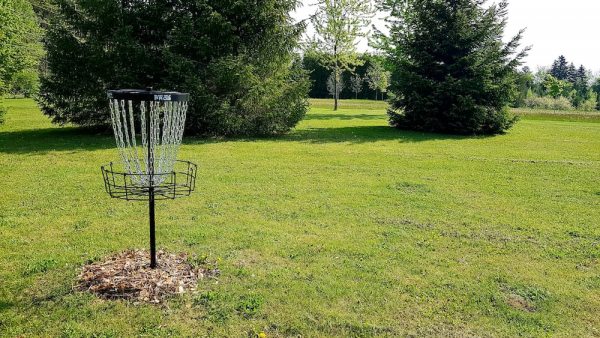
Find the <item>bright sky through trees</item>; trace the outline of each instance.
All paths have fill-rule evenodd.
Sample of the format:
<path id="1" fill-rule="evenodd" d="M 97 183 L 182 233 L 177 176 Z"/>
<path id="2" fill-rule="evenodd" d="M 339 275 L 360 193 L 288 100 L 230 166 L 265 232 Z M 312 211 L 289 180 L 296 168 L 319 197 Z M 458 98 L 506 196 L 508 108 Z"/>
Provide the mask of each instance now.
<path id="1" fill-rule="evenodd" d="M 509 0 L 509 7 L 508 22 L 504 38 L 505 42 L 517 34 L 520 28 L 527 28 L 521 42 L 521 47 L 532 45 L 532 49 L 524 62 L 534 70 L 537 66 L 551 66 L 552 62 L 560 55 L 564 55 L 569 62 L 573 62 L 577 67 L 582 63 L 587 69 L 600 70 L 600 45 L 597 40 L 597 31 L 600 24 L 598 18 L 600 14 L 600 0 Z M 303 0 L 304 6 L 291 14 L 297 20 L 305 19 L 316 10 L 316 6 L 310 6 L 315 0 Z M 374 17 L 374 24 L 380 29 L 384 30 L 384 22 Z M 366 41 L 361 41 L 358 48 L 361 52 L 369 49 Z M 315 33 L 310 24 L 307 33 L 311 35 Z"/>

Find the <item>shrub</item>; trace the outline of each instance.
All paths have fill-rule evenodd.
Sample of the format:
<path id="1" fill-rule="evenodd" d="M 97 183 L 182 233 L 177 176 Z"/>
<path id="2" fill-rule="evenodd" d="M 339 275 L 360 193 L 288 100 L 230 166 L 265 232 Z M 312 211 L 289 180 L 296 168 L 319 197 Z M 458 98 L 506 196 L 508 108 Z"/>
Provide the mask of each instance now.
<path id="1" fill-rule="evenodd" d="M 234 0 L 184 0 L 180 1 L 156 0 L 109 1 L 97 0 L 59 0 L 61 24 L 50 26 L 46 41 L 48 65 L 51 71 L 42 78 L 39 99 L 44 113 L 60 124 L 69 123 L 92 126 L 108 126 L 110 122 L 106 93 L 108 89 L 153 87 L 158 90 L 172 90 L 191 93 L 185 129 L 193 134 L 216 135 L 267 135 L 286 132 L 302 119 L 307 109 L 308 80 L 304 71 L 294 67 L 294 50 L 305 24 L 293 24 L 289 12 L 295 8 L 296 2 L 273 0 L 254 2 Z"/>
<path id="2" fill-rule="evenodd" d="M 552 100 L 552 107 L 550 108 L 557 110 L 568 110 L 573 108 L 570 100 L 564 97 L 560 96 Z"/>
<path id="3" fill-rule="evenodd" d="M 589 99 L 585 101 L 578 107 L 580 110 L 587 111 L 595 111 L 597 106 L 597 101 L 594 93 Z"/>
<path id="4" fill-rule="evenodd" d="M 7 108 L 4 105 L 3 99 L 1 95 L 0 97 L 0 124 L 4 124 L 5 120 L 5 116 L 7 112 Z"/>
<path id="5" fill-rule="evenodd" d="M 27 98 L 30 98 L 37 94 L 39 90 L 39 81 L 38 72 L 31 70 L 26 70 L 28 71 L 23 71 L 15 75 L 11 82 L 10 87 L 9 93 L 15 96 L 21 95 Z"/>
<path id="6" fill-rule="evenodd" d="M 532 96 L 525 99 L 524 103 L 526 107 L 536 109 L 546 109 L 563 110 L 567 110 L 572 109 L 571 103 L 567 98 L 560 96 L 556 98 L 552 98 L 548 96 L 542 97 L 536 95 L 532 95 Z"/>

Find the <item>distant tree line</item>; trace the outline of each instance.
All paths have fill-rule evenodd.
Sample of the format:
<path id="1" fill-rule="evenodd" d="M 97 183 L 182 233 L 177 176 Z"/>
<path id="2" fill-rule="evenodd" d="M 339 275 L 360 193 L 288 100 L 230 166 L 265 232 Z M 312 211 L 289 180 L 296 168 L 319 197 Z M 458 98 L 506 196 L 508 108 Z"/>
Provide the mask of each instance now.
<path id="1" fill-rule="evenodd" d="M 553 63 L 550 67 L 540 67 L 533 73 L 529 67 L 523 67 L 517 80 L 517 91 L 512 106 L 517 107 L 525 107 L 563 110 L 574 109 L 588 111 L 600 110 L 600 74 L 593 72 L 582 65 L 576 67 L 573 62 L 569 63 L 562 54 Z"/>
<path id="2" fill-rule="evenodd" d="M 355 66 L 354 72 L 346 71 L 342 73 L 338 85 L 340 91 L 339 96 L 340 99 L 364 99 L 377 100 L 388 99 L 387 90 L 388 86 L 386 82 L 389 77 L 389 72 L 385 67 L 386 59 L 382 56 L 369 53 L 364 53 L 357 58 L 363 64 Z M 310 98 L 332 98 L 334 92 L 331 83 L 335 79 L 332 76 L 333 72 L 329 70 L 321 64 L 317 56 L 309 54 L 304 56 L 302 60 L 302 67 L 309 72 L 309 78 L 311 82 L 310 90 L 308 94 Z"/>
<path id="3" fill-rule="evenodd" d="M 515 107 L 594 110 L 599 108 L 600 82 L 597 75 L 582 66 L 576 67 L 561 55 L 551 67 L 542 67 L 533 72 L 526 67 L 517 71 L 529 48 L 518 51 L 522 30 L 507 43 L 501 43 L 508 13 L 506 0 L 489 5 L 483 0 L 382 0 L 377 2 L 377 10 L 388 12 L 389 33 L 375 32 L 372 45 L 377 52 L 361 54 L 356 51 L 357 39 L 365 36 L 375 10 L 369 0 L 317 0 L 317 12 L 310 19 L 315 28 L 315 36 L 300 40 L 308 21 L 294 22 L 289 13 L 299 5 L 296 0 L 183 0 L 175 2 L 167 0 L 5 0 L 0 2 L 0 99 L 8 94 L 28 96 L 34 95 L 43 112 L 56 123 L 107 127 L 110 121 L 106 99 L 107 89 L 150 87 L 189 92 L 191 97 L 186 126 L 187 132 L 199 135 L 271 135 L 287 132 L 303 118 L 308 108 L 308 98 L 334 98 L 334 111 L 339 98 L 385 100 L 391 104 L 388 113 L 391 126 L 402 129 L 459 134 L 493 134 L 505 132 L 517 120 L 508 109 L 509 104 Z"/>

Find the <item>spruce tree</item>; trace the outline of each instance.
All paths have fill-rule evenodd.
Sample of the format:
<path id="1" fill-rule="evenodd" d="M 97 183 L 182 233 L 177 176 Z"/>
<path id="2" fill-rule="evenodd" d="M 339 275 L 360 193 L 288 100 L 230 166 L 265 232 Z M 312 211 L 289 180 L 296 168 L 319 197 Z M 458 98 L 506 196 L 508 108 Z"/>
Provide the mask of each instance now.
<path id="1" fill-rule="evenodd" d="M 571 62 L 567 69 L 567 76 L 566 80 L 567 80 L 572 83 L 575 83 L 577 79 L 577 69 L 574 64 L 575 63 Z"/>
<path id="2" fill-rule="evenodd" d="M 555 74 L 550 73 L 557 79 L 560 80 L 567 80 L 568 76 L 568 63 L 566 59 L 563 55 L 560 55 L 558 59 L 557 60 L 557 66 Z"/>
<path id="3" fill-rule="evenodd" d="M 395 70 L 392 75 L 390 90 L 393 94 L 388 112 L 392 126 L 402 129 L 455 134 L 494 134 L 503 132 L 512 126 L 517 119 L 510 115 L 507 106 L 511 99 L 515 88 L 515 79 L 518 75 L 516 70 L 529 48 L 516 53 L 523 30 L 505 44 L 501 41 L 507 20 L 507 1 L 484 8 L 485 0 L 385 0 L 384 9 L 392 10 L 390 36 L 381 38 Z"/>
<path id="4" fill-rule="evenodd" d="M 581 80 L 585 82 L 587 82 L 588 79 L 587 78 L 588 76 L 586 68 L 582 65 L 581 64 L 579 68 L 577 71 L 577 80 Z"/>

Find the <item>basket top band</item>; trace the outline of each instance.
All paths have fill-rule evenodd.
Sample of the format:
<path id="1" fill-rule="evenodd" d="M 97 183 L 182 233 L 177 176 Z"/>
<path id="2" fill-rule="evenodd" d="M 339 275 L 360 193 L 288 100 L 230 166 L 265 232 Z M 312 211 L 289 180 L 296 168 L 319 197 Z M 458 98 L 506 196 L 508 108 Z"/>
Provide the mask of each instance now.
<path id="1" fill-rule="evenodd" d="M 108 98 L 111 99 L 121 100 L 144 101 L 189 101 L 189 93 L 171 92 L 155 91 L 150 88 L 146 90 L 136 89 L 108 90 Z"/>

